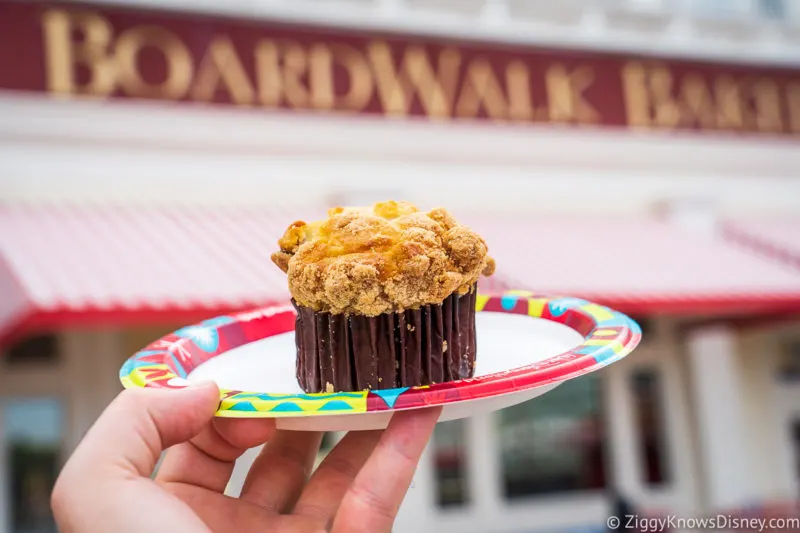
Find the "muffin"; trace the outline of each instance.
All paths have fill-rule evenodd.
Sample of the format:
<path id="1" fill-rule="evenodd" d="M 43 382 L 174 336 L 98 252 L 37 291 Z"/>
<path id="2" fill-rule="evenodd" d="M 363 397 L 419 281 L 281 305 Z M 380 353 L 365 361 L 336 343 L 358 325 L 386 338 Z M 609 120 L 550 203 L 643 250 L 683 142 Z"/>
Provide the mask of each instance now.
<path id="1" fill-rule="evenodd" d="M 291 224 L 277 243 L 280 250 L 272 254 L 272 261 L 287 274 L 289 288 L 297 314 L 295 326 L 297 355 L 297 376 L 300 387 L 307 392 L 344 392 L 418 386 L 470 378 L 474 374 L 476 351 L 475 311 L 477 282 L 481 275 L 493 275 L 495 264 L 482 237 L 460 224 L 444 209 L 438 208 L 425 213 L 407 202 L 379 202 L 370 207 L 337 207 L 329 210 L 327 219 L 309 223 L 298 221 Z"/>

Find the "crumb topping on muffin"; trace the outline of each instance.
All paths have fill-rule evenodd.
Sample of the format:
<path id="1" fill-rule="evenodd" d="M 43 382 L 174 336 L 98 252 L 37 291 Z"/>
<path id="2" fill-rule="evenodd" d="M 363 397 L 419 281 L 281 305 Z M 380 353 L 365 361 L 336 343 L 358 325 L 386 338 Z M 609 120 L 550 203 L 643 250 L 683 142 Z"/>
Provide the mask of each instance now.
<path id="1" fill-rule="evenodd" d="M 495 264 L 482 237 L 459 223 L 442 207 L 424 213 L 408 202 L 378 202 L 370 207 L 337 207 L 329 210 L 327 219 L 310 223 L 299 221 L 292 223 L 278 242 L 280 250 L 272 254 L 272 261 L 288 275 L 290 292 L 297 303 L 321 312 L 358 314 L 368 316 L 417 308 L 424 305 L 441 303 L 450 293 L 466 294 L 482 274 L 488 276 L 494 274 Z"/>

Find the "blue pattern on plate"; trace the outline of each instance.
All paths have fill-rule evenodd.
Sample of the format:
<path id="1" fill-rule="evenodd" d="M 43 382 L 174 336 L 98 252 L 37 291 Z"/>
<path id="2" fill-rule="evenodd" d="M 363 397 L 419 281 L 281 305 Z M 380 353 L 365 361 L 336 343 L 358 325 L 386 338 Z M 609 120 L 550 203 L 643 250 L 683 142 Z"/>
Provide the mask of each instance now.
<path id="1" fill-rule="evenodd" d="M 406 387 L 404 388 L 399 388 L 382 390 L 378 390 L 370 391 L 374 394 L 381 397 L 387 405 L 388 407 L 393 408 L 396 401 L 399 396 L 410 388 Z"/>
<path id="2" fill-rule="evenodd" d="M 349 404 L 343 401 L 338 400 L 334 400 L 326 403 L 317 410 L 322 411 L 335 411 L 339 410 L 346 411 L 352 411 L 353 409 Z"/>
<path id="3" fill-rule="evenodd" d="M 561 298 L 559 299 L 551 300 L 548 304 L 552 317 L 558 317 L 564 314 L 569 309 L 586 305 L 590 302 L 576 298 Z"/>
<path id="4" fill-rule="evenodd" d="M 280 403 L 270 410 L 272 411 L 279 412 L 301 412 L 304 410 L 300 406 L 295 403 L 289 402 L 284 403 Z"/>
<path id="5" fill-rule="evenodd" d="M 172 352 L 170 355 L 173 365 L 172 365 L 178 376 L 185 379 L 188 375 L 180 361 Z"/>
<path id="6" fill-rule="evenodd" d="M 257 410 L 253 404 L 249 402 L 240 402 L 230 406 L 228 409 L 232 411 L 256 412 Z"/>
<path id="7" fill-rule="evenodd" d="M 504 309 L 509 311 L 514 309 L 519 299 L 518 295 L 512 295 L 506 294 L 501 297 L 501 307 Z"/>
<path id="8" fill-rule="evenodd" d="M 218 328 L 235 321 L 234 317 L 226 316 L 221 316 L 204 321 L 199 324 L 182 328 L 174 332 L 177 337 L 189 339 L 202 350 L 208 353 L 213 353 L 219 348 L 219 339 Z"/>

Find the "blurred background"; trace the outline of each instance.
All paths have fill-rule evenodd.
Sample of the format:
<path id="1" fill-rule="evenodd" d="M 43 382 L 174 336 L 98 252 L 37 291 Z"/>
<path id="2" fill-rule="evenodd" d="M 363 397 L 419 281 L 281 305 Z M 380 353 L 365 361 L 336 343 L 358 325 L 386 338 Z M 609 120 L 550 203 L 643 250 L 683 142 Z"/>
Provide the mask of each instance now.
<path id="1" fill-rule="evenodd" d="M 443 205 L 484 235 L 498 264 L 497 274 L 481 283 L 483 292 L 517 289 L 590 298 L 628 313 L 641 323 L 645 340 L 633 356 L 596 373 L 564 384 L 540 399 L 504 411 L 440 425 L 426 452 L 397 524 L 397 532 L 515 533 L 601 531 L 621 500 L 642 516 L 712 516 L 716 513 L 795 517 L 800 490 L 800 6 L 797 0 L 404 0 L 111 0 L 85 3 L 0 1 L 0 533 L 52 533 L 48 494 L 61 465 L 106 404 L 119 392 L 118 370 L 124 359 L 168 331 L 198 320 L 287 298 L 285 278 L 268 260 L 285 225 L 292 220 L 322 217 L 329 206 L 405 198 L 425 209 Z M 234 492 L 254 452 L 243 459 L 231 484 Z"/>

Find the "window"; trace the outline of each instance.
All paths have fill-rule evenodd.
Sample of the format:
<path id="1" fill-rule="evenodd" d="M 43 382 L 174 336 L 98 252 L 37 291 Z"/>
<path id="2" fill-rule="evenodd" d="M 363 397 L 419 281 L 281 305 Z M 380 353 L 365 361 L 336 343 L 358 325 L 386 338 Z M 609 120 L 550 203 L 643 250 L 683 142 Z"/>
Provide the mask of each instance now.
<path id="1" fill-rule="evenodd" d="M 778 372 L 778 379 L 783 382 L 788 383 L 793 383 L 800 382 L 800 341 L 795 340 L 784 343 L 781 355 Z"/>
<path id="2" fill-rule="evenodd" d="M 499 412 L 499 435 L 501 446 L 502 484 L 506 498 L 511 499 L 547 494 L 601 489 L 606 486 L 603 442 L 603 422 L 601 412 L 600 382 L 598 376 L 594 374 L 567 381 L 548 393 L 531 401 Z"/>
<path id="3" fill-rule="evenodd" d="M 631 316 L 632 319 L 639 325 L 642 332 L 642 336 L 643 342 L 649 341 L 651 335 L 655 334 L 654 321 L 651 317 L 643 316 Z"/>
<path id="4" fill-rule="evenodd" d="M 775 21 L 781 21 L 785 19 L 787 14 L 786 11 L 786 4 L 785 0 L 759 0 L 758 5 L 759 15 L 764 18 Z"/>
<path id="5" fill-rule="evenodd" d="M 3 402 L 3 432 L 6 440 L 6 456 L 1 459 L 5 461 L 8 480 L 11 531 L 15 533 L 57 533 L 50 509 L 50 494 L 60 468 L 60 455 L 63 430 L 63 419 L 62 406 L 58 400 L 47 398 L 15 399 Z"/>
<path id="6" fill-rule="evenodd" d="M 659 372 L 651 369 L 643 369 L 633 373 L 631 379 L 634 413 L 639 445 L 640 460 L 643 464 L 644 482 L 649 485 L 660 485 L 669 482 L 666 438 L 664 427 L 662 397 L 662 385 Z"/>
<path id="7" fill-rule="evenodd" d="M 56 335 L 40 335 L 26 338 L 11 346 L 5 356 L 5 364 L 17 366 L 23 365 L 44 364 L 53 364 L 57 362 L 58 358 L 58 341 Z"/>
<path id="8" fill-rule="evenodd" d="M 464 420 L 455 420 L 437 424 L 432 441 L 436 476 L 437 504 L 441 507 L 451 507 L 465 505 L 469 500 L 468 488 L 466 446 L 466 428 Z"/>

